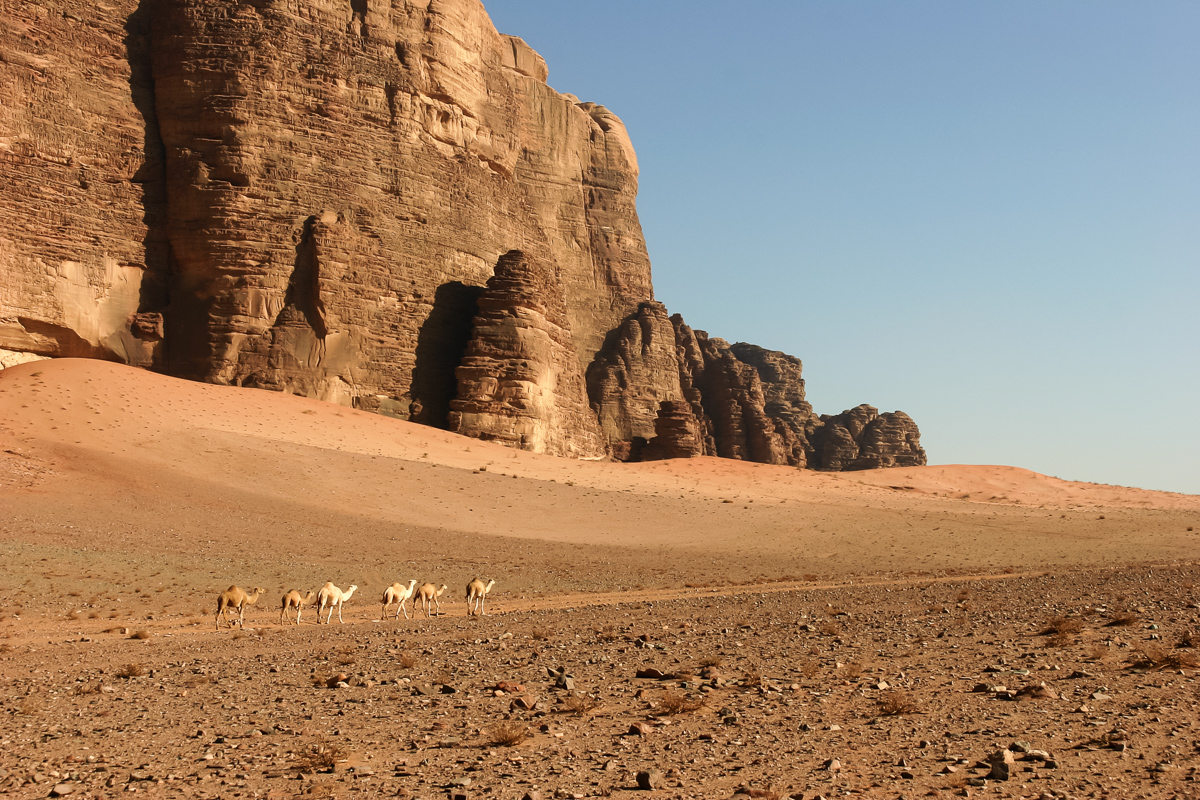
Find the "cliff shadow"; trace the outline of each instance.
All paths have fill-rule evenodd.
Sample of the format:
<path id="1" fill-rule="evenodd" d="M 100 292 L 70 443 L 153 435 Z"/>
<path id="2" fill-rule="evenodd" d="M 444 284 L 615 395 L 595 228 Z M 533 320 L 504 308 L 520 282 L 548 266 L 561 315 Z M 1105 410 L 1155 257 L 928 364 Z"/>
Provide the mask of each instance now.
<path id="1" fill-rule="evenodd" d="M 432 309 L 419 330 L 411 386 L 411 421 L 439 428 L 445 429 L 451 402 L 457 394 L 456 368 L 461 363 L 471 336 L 474 318 L 478 310 L 478 300 L 485 288 L 454 281 L 440 285 L 436 290 Z"/>
<path id="2" fill-rule="evenodd" d="M 139 313 L 162 313 L 164 325 L 164 340 L 152 366 L 155 370 L 173 374 L 178 371 L 171 368 L 173 345 L 196 339 L 193 325 L 203 316 L 203 309 L 182 310 L 172 306 L 172 285 L 175 273 L 168 231 L 168 198 L 166 174 L 166 152 L 159 128 L 152 60 L 152 20 L 158 0 L 141 0 L 134 12 L 127 17 L 124 28 L 124 46 L 129 69 L 129 87 L 131 100 L 142 120 L 143 162 L 130 179 L 130 183 L 139 188 L 145 232 L 143 237 L 144 265 L 138 308 Z M 178 350 L 174 355 L 187 360 L 185 354 Z"/>

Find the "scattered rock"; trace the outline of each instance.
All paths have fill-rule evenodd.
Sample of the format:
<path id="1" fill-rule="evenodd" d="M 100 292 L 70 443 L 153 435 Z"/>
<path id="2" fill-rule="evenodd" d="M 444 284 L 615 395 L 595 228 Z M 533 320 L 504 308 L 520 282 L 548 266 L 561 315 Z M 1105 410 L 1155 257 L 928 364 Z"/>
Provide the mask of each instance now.
<path id="1" fill-rule="evenodd" d="M 662 788 L 666 782 L 665 774 L 661 771 L 656 769 L 639 771 L 636 776 L 636 779 L 639 789 L 646 790 L 650 790 Z"/>

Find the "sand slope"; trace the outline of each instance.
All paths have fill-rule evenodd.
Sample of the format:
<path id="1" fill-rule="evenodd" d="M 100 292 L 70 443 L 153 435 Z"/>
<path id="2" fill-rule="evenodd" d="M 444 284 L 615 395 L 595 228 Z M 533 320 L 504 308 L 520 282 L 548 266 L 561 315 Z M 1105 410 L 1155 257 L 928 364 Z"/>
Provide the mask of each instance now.
<path id="1" fill-rule="evenodd" d="M 278 393 L 191 383 L 105 362 L 63 359 L 0 370 L 0 482 L 6 511 L 0 533 L 9 547 L 57 548 L 56 552 L 159 553 L 177 559 L 179 571 L 219 582 L 240 571 L 268 571 L 285 586 L 331 575 L 374 588 L 414 573 L 456 586 L 481 573 L 520 591 L 618 591 L 632 587 L 779 580 L 854 574 L 932 573 L 1188 559 L 1197 555 L 1200 497 L 1068 482 L 1011 467 L 958 465 L 834 474 L 708 458 L 631 465 L 569 461 L 530 454 L 385 417 Z"/>

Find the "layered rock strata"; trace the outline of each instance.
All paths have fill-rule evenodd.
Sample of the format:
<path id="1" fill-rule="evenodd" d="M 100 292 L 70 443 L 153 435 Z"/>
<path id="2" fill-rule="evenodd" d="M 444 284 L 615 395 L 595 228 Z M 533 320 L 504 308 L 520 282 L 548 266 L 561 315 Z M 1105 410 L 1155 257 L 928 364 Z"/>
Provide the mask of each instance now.
<path id="1" fill-rule="evenodd" d="M 39 357 L 80 356 L 118 360 L 187 378 L 294 392 L 551 453 L 630 460 L 706 454 L 831 470 L 923 461 L 915 425 L 904 414 L 880 415 L 861 426 L 859 408 L 823 422 L 806 403 L 799 359 L 694 331 L 654 299 L 649 263 L 635 207 L 639 167 L 625 126 L 609 109 L 550 89 L 546 63 L 519 38 L 498 34 L 478 0 L 395 2 L 128 0 L 93 5 L 77 0 L 0 0 L 0 219 L 0 366 Z"/>
<path id="2" fill-rule="evenodd" d="M 461 364 L 457 369 L 458 391 L 450 405 L 449 429 L 469 436 L 496 441 L 530 451 L 579 458 L 600 458 L 606 455 L 596 418 L 589 408 L 573 342 L 561 285 L 553 270 L 515 249 L 501 257 L 479 300 L 473 331 Z"/>
<path id="3" fill-rule="evenodd" d="M 822 425 L 815 433 L 815 446 L 819 453 L 819 469 L 831 471 L 856 470 L 892 467 L 921 466 L 927 463 L 926 454 L 920 443 L 920 435 L 916 423 L 906 414 L 900 411 L 880 414 L 876 408 L 863 404 L 837 415 L 820 417 Z"/>

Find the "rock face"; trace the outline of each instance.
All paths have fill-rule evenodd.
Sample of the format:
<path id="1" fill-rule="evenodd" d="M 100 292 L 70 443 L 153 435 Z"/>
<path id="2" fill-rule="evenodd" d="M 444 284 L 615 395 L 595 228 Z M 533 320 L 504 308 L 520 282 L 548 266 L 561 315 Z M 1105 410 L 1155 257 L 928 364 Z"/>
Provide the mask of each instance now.
<path id="1" fill-rule="evenodd" d="M 819 469 L 833 471 L 868 469 L 888 467 L 920 466 L 926 464 L 926 454 L 920 445 L 918 429 L 915 422 L 906 414 L 899 412 L 881 414 L 873 407 L 864 404 L 834 416 L 821 416 L 822 424 L 816 434 L 816 445 L 819 452 Z"/>
<path id="2" fill-rule="evenodd" d="M 606 455 L 596 418 L 588 407 L 581 373 L 578 369 L 562 287 L 553 271 L 516 249 L 502 256 L 479 301 L 473 331 L 457 374 L 457 397 L 450 402 L 449 429 L 466 435 L 500 442 L 535 452 L 582 458 L 599 458 Z"/>
<path id="3" fill-rule="evenodd" d="M 922 457 L 915 427 L 905 415 L 883 415 L 858 431 L 857 418 L 824 423 L 805 401 L 799 359 L 692 330 L 654 299 L 649 262 L 635 207 L 639 166 L 628 133 L 612 111 L 549 88 L 546 63 L 520 39 L 497 33 L 479 0 L 405 2 L 268 0 L 234 4 L 197 0 L 48 1 L 0 0 L 0 166 L 0 366 L 38 357 L 82 356 L 122 361 L 193 379 L 294 392 L 551 453 L 627 460 L 704 454 L 829 469 L 898 464 Z"/>

